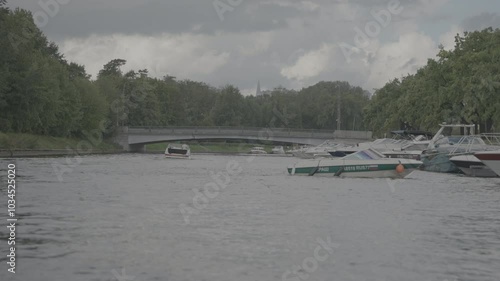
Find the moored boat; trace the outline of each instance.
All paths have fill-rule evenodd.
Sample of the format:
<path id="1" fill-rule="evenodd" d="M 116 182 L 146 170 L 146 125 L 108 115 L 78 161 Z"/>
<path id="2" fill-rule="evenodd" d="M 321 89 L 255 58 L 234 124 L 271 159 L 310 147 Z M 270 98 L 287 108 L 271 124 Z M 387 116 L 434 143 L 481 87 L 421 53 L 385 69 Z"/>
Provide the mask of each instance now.
<path id="1" fill-rule="evenodd" d="M 179 145 L 169 144 L 165 151 L 165 157 L 168 158 L 188 159 L 189 159 L 191 154 L 190 151 L 190 147 L 186 144 Z"/>
<path id="2" fill-rule="evenodd" d="M 374 178 L 403 178 L 419 167 L 423 163 L 417 160 L 410 159 L 387 158 L 382 153 L 370 148 L 365 150 L 359 151 L 341 158 L 326 159 L 318 160 L 305 160 L 288 167 L 288 173 L 291 175 L 310 175 L 349 177 Z"/>
<path id="3" fill-rule="evenodd" d="M 330 153 L 328 152 L 334 150 L 343 145 L 335 143 L 332 143 L 332 142 L 328 140 L 317 146 L 313 147 L 305 147 L 301 149 L 297 150 L 293 152 L 293 155 L 300 158 L 305 159 L 323 158 L 325 157 L 330 158 Z"/>
<path id="4" fill-rule="evenodd" d="M 486 144 L 481 135 L 475 135 L 475 125 L 468 125 L 458 124 L 454 125 L 448 124 L 440 124 L 441 128 L 435 135 L 431 141 L 426 151 L 422 154 L 421 159 L 423 162 L 422 168 L 426 171 L 449 173 L 459 173 L 461 170 L 449 159 L 452 157 L 465 154 L 472 154 L 479 151 L 495 150 L 499 147 L 491 144 Z"/>
<path id="5" fill-rule="evenodd" d="M 494 172 L 498 175 L 500 176 L 500 150 L 496 151 L 488 151 L 478 152 L 474 154 L 480 160 Z"/>
<path id="6" fill-rule="evenodd" d="M 398 158 L 419 159 L 422 151 L 426 149 L 429 143 L 429 141 L 420 140 L 423 138 L 415 138 L 414 140 L 398 139 L 393 139 L 385 138 L 383 139 L 378 139 L 374 141 L 370 142 L 360 143 L 355 145 L 349 146 L 338 147 L 334 150 L 329 153 L 334 157 L 339 157 L 350 154 L 370 148 L 374 149 L 380 152 L 390 158 Z"/>
<path id="7" fill-rule="evenodd" d="M 271 153 L 274 154 L 285 154 L 285 152 L 283 146 L 276 146 L 272 149 Z"/>
<path id="8" fill-rule="evenodd" d="M 473 155 L 458 155 L 450 158 L 450 161 L 458 167 L 465 175 L 473 177 L 497 177 L 498 175 L 487 166 L 479 159 Z"/>
<path id="9" fill-rule="evenodd" d="M 267 154 L 267 153 L 264 148 L 265 147 L 253 147 L 250 151 L 251 154 Z"/>

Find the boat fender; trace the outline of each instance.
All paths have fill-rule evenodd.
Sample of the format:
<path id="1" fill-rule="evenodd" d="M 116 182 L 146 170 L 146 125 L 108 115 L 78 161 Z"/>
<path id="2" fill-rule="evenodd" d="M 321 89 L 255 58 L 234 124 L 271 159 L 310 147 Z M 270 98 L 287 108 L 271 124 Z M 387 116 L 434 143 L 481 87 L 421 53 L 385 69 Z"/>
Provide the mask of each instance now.
<path id="1" fill-rule="evenodd" d="M 296 169 L 295 165 L 292 169 L 291 174 L 291 175 L 295 175 Z"/>
<path id="2" fill-rule="evenodd" d="M 401 164 L 401 162 L 398 166 L 397 164 L 396 171 L 396 172 L 400 174 L 404 172 L 405 170 L 404 165 Z"/>

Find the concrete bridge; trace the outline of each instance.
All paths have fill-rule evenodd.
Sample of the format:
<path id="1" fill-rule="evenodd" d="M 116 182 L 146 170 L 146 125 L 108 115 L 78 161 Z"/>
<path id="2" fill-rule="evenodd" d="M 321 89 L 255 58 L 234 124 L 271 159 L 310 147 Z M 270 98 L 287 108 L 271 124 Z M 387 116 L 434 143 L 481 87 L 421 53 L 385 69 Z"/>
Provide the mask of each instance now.
<path id="1" fill-rule="evenodd" d="M 139 152 L 144 152 L 146 144 L 180 141 L 205 140 L 235 140 L 264 141 L 276 143 L 302 144 L 311 145 L 318 145 L 327 140 L 333 140 L 346 143 L 356 143 L 371 140 L 372 136 L 372 132 L 357 131 L 310 130 L 300 129 L 276 128 L 224 127 L 121 127 L 115 141 L 123 147 L 126 151 Z"/>

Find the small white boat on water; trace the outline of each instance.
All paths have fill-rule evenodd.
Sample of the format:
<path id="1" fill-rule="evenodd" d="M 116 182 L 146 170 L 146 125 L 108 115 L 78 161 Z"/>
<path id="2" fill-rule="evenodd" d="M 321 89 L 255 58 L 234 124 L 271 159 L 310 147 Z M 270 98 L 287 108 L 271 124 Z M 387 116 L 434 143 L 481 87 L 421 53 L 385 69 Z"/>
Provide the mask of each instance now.
<path id="1" fill-rule="evenodd" d="M 264 148 L 265 147 L 253 147 L 250 151 L 251 154 L 267 154 L 267 153 Z"/>
<path id="2" fill-rule="evenodd" d="M 488 151 L 478 152 L 474 154 L 480 160 L 495 173 L 500 176 L 500 150 L 496 151 Z"/>
<path id="3" fill-rule="evenodd" d="M 275 154 L 285 154 L 285 152 L 283 146 L 275 146 L 272 150 L 272 152 L 270 153 Z"/>
<path id="4" fill-rule="evenodd" d="M 173 144 L 169 144 L 165 151 L 165 157 L 168 158 L 187 159 L 189 159 L 191 154 L 190 152 L 190 148 L 187 144 L 177 145 Z"/>
<path id="5" fill-rule="evenodd" d="M 370 148 L 365 150 L 359 151 L 342 158 L 338 158 L 315 160 L 304 160 L 288 167 L 288 173 L 291 175 L 303 175 L 310 176 L 314 175 L 327 176 L 350 177 L 369 178 L 403 178 L 419 167 L 422 163 L 421 161 L 410 159 L 387 158 L 382 153 Z"/>

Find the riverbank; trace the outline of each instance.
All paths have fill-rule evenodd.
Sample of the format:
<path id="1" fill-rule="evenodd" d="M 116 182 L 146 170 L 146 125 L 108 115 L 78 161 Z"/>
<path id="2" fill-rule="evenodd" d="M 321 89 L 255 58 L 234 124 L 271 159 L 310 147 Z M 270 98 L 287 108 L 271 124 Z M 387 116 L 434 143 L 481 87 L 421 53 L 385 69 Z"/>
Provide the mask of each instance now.
<path id="1" fill-rule="evenodd" d="M 113 154 L 126 153 L 122 148 L 108 140 L 104 140 L 97 144 L 90 147 L 82 145 L 82 141 L 87 141 L 86 144 L 91 143 L 84 139 L 66 138 L 44 136 L 29 134 L 0 133 L 0 158 L 46 157 L 76 156 L 98 154 Z M 275 145 L 269 144 L 235 143 L 229 142 L 186 142 L 190 145 L 191 153 L 195 154 L 243 155 L 249 153 L 252 148 L 256 146 L 263 147 L 266 152 L 271 153 L 272 149 Z M 147 144 L 145 153 L 152 154 L 163 154 L 168 143 Z"/>
<path id="2" fill-rule="evenodd" d="M 90 145 L 90 141 L 84 139 L 70 138 L 65 138 L 27 134 L 0 133 L 0 158 L 40 157 L 50 157 L 69 156 L 99 154 L 109 154 L 126 153 L 121 147 L 113 143 L 109 140 L 104 140 L 98 143 Z M 235 155 L 248 154 L 253 147 L 258 146 L 263 147 L 267 153 L 271 153 L 274 144 L 237 143 L 239 142 L 187 142 L 191 149 L 191 153 L 196 154 L 212 154 Z M 146 153 L 153 154 L 160 153 L 164 153 L 168 143 L 157 143 L 146 145 Z"/>
<path id="3" fill-rule="evenodd" d="M 36 157 L 47 157 L 73 155 L 108 154 L 123 153 L 123 150 L 117 145 L 108 140 L 104 140 L 98 143 L 91 143 L 85 139 L 67 138 L 35 135 L 31 134 L 0 133 L 0 158 Z"/>
<path id="4" fill-rule="evenodd" d="M 0 150 L 0 158 L 20 158 L 43 157 L 50 157 L 73 156 L 92 155 L 97 154 L 113 154 L 126 153 L 122 150 L 111 150 L 107 151 L 97 150 L 93 150 L 89 152 L 79 152 L 74 150 L 68 149 L 70 150 L 15 150 L 11 151 L 7 150 Z"/>

